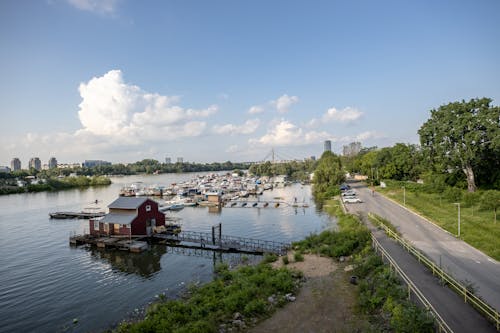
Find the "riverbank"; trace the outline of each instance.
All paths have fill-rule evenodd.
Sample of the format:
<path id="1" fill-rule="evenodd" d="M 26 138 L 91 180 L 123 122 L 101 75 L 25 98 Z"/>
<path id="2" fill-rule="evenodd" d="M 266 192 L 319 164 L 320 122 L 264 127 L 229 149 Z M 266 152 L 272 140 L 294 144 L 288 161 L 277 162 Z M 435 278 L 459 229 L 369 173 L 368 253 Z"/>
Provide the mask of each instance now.
<path id="1" fill-rule="evenodd" d="M 27 184 L 23 186 L 19 186 L 7 183 L 0 183 L 0 195 L 16 194 L 23 193 L 50 192 L 78 188 L 85 188 L 93 186 L 106 186 L 111 184 L 111 180 L 107 177 L 103 176 L 94 176 L 92 177 L 80 176 L 74 177 L 66 177 L 61 179 L 53 178 L 43 179 L 34 183 Z"/>
<path id="2" fill-rule="evenodd" d="M 406 291 L 401 285 L 398 278 L 371 249 L 369 231 L 356 216 L 342 213 L 338 201 L 327 201 L 324 207 L 338 218 L 338 230 L 328 230 L 308 236 L 304 240 L 293 243 L 294 251 L 283 257 L 267 256 L 263 262 L 255 266 L 244 266 L 230 272 L 225 265 L 217 267 L 215 280 L 200 287 L 190 289 L 189 297 L 179 300 L 162 301 L 150 307 L 142 322 L 122 324 L 115 332 L 167 331 L 172 332 L 226 332 L 245 331 L 250 327 L 249 332 L 300 332 L 309 331 L 320 332 L 343 331 L 388 331 L 403 332 L 405 327 L 410 327 L 419 332 L 433 332 L 433 319 L 424 311 L 406 299 Z"/>

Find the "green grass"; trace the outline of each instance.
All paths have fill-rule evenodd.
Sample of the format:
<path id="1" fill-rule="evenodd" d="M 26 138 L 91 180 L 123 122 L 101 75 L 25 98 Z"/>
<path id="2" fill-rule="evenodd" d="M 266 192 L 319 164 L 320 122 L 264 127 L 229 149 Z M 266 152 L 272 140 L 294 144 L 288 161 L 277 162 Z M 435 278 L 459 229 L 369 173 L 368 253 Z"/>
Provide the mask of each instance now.
<path id="1" fill-rule="evenodd" d="M 301 274 L 284 268 L 274 270 L 267 262 L 254 266 L 244 266 L 234 271 L 230 271 L 226 265 L 217 266 L 217 278 L 213 281 L 202 286 L 190 288 L 190 294 L 187 299 L 163 301 L 150 306 L 144 320 L 137 323 L 122 323 L 116 332 L 206 332 L 219 332 L 219 325 L 231 321 L 236 312 L 242 313 L 243 318 L 258 318 L 265 317 L 274 311 L 277 306 L 283 306 L 286 302 L 284 295 L 295 292 L 297 287 L 297 280 L 301 278 Z M 268 297 L 274 295 L 277 300 L 276 304 L 268 302 Z"/>
<path id="2" fill-rule="evenodd" d="M 478 205 L 467 205 L 462 199 L 461 204 L 461 209 L 460 238 L 469 244 L 495 259 L 500 261 L 500 221 L 494 222 L 494 214 L 492 210 L 480 210 Z M 454 235 L 458 235 L 458 207 L 453 203 L 457 201 L 447 199 L 443 193 L 427 193 L 416 184 L 412 183 L 411 186 L 406 187 L 406 207 L 420 214 Z M 400 183 L 394 184 L 389 183 L 387 188 L 379 188 L 378 191 L 403 205 L 403 190 Z"/>

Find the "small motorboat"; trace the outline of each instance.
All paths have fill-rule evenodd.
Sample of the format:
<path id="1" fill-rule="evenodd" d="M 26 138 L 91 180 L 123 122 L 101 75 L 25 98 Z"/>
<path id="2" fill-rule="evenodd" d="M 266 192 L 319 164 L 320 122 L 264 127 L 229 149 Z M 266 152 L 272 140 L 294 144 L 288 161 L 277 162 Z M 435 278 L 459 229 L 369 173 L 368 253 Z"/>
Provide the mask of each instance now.
<path id="1" fill-rule="evenodd" d="M 278 202 L 276 203 L 275 203 L 274 207 L 277 208 L 279 207 L 280 203 Z"/>
<path id="2" fill-rule="evenodd" d="M 246 207 L 247 203 L 245 202 L 243 203 L 242 203 L 241 207 Z"/>
<path id="3" fill-rule="evenodd" d="M 255 207 L 259 204 L 256 202 L 252 204 L 252 207 Z"/>

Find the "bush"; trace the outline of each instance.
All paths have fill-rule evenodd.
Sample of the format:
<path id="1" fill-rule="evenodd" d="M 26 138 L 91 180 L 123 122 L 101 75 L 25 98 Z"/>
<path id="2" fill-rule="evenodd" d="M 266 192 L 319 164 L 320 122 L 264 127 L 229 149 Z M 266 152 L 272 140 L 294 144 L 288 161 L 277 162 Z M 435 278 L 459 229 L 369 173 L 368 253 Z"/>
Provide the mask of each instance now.
<path id="1" fill-rule="evenodd" d="M 276 254 L 268 253 L 267 252 L 264 256 L 263 261 L 265 263 L 271 263 L 277 261 L 278 257 Z"/>
<path id="2" fill-rule="evenodd" d="M 454 187 L 447 187 L 444 192 L 444 197 L 449 200 L 453 202 L 459 202 L 462 196 L 462 190 L 458 188 Z"/>
<path id="3" fill-rule="evenodd" d="M 297 252 L 294 255 L 294 259 L 296 262 L 300 262 L 304 261 L 304 256 L 301 254 L 303 253 Z"/>
<path id="4" fill-rule="evenodd" d="M 283 256 L 282 259 L 282 261 L 284 265 L 288 265 L 289 263 L 289 261 L 288 256 Z"/>

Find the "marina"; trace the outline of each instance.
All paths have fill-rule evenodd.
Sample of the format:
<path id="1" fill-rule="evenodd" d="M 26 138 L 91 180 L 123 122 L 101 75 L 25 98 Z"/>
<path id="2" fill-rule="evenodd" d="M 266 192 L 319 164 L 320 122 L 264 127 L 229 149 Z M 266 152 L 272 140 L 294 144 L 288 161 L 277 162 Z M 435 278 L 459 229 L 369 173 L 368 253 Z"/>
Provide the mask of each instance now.
<path id="1" fill-rule="evenodd" d="M 44 332 L 64 331 L 69 332 L 103 331 L 151 301 L 160 293 L 174 299 L 190 282 L 203 283 L 213 279 L 214 262 L 225 262 L 233 267 L 243 260 L 259 261 L 262 256 L 251 252 L 232 252 L 233 246 L 222 246 L 218 251 L 211 242 L 212 227 L 222 223 L 222 238 L 226 237 L 288 244 L 331 226 L 330 217 L 317 212 L 311 199 L 310 186 L 298 184 L 281 185 L 265 190 L 258 196 L 259 205 L 252 207 L 258 198 L 252 194 L 237 199 L 239 207 L 245 199 L 248 203 L 245 209 L 233 209 L 229 200 L 222 206 L 186 206 L 179 211 L 168 210 L 164 212 L 166 226 L 178 225 L 184 234 L 180 234 L 179 239 L 157 239 L 147 242 L 141 252 L 133 252 L 128 249 L 130 238 L 124 237 L 113 245 L 100 241 L 105 247 L 94 244 L 69 245 L 69 236 L 89 234 L 89 219 L 49 219 L 49 212 L 81 212 L 83 203 L 93 203 L 97 199 L 103 209 L 117 199 L 121 188 L 137 182 L 143 186 L 180 184 L 205 177 L 212 177 L 210 173 L 191 173 L 113 177 L 111 186 L 53 192 L 0 196 L 0 250 L 3 255 L 0 259 L 0 301 L 4 308 L 0 314 L 1 332 L 31 331 Z M 309 204 L 309 208 L 293 207 L 294 197 Z M 204 241 L 202 246 L 201 237 L 187 242 L 188 232 L 200 233 Z M 18 231 L 27 224 L 33 232 L 30 236 Z M 165 196 L 149 198 L 161 203 L 172 198 Z M 78 324 L 73 323 L 73 318 L 78 318 Z M 280 202 L 278 208 L 274 207 L 276 201 Z M 132 241 L 144 241 L 133 237 Z M 195 198 L 189 194 L 184 198 Z"/>

